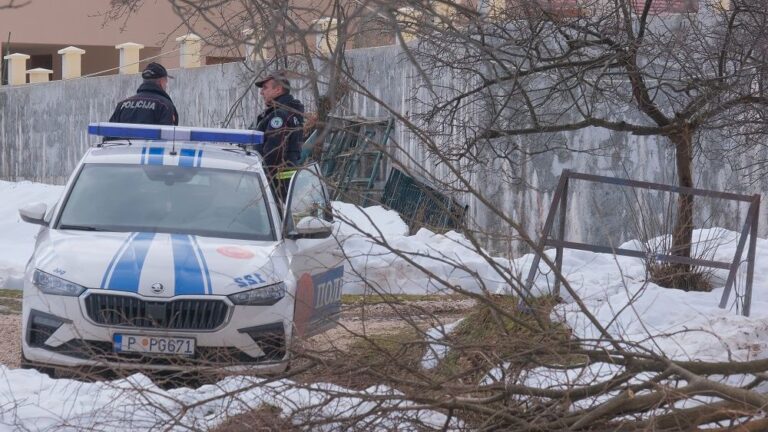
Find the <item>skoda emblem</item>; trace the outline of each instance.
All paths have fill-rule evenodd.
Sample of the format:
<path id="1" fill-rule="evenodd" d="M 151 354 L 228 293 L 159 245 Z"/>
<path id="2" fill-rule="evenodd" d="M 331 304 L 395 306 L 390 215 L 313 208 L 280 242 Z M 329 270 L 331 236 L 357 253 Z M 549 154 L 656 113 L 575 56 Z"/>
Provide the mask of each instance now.
<path id="1" fill-rule="evenodd" d="M 163 284 L 158 282 L 151 285 L 151 289 L 153 293 L 158 294 L 162 293 L 164 291 L 164 287 Z"/>

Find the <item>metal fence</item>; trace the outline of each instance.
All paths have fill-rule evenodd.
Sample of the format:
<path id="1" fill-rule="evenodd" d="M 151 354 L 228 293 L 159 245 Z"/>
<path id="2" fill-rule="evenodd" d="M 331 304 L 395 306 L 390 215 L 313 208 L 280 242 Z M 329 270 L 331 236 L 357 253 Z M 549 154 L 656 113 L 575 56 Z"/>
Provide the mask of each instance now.
<path id="1" fill-rule="evenodd" d="M 384 154 L 395 122 L 390 118 L 337 117 L 329 118 L 330 128 L 324 141 L 321 161 L 322 173 L 333 188 L 333 198 L 364 205 L 379 198 L 383 187 L 387 164 Z"/>
<path id="2" fill-rule="evenodd" d="M 426 227 L 434 231 L 461 230 L 464 224 L 468 206 L 463 206 L 450 197 L 438 191 L 425 181 L 416 179 L 395 168 L 392 168 L 385 186 L 381 202 L 385 206 L 397 211 L 408 224 L 410 229 L 414 231 L 421 227 Z"/>
<path id="3" fill-rule="evenodd" d="M 546 246 L 552 246 L 556 248 L 555 266 L 557 273 L 553 289 L 555 296 L 559 293 L 564 248 L 642 258 L 652 261 L 724 269 L 729 271 L 719 307 L 724 308 L 728 305 L 729 296 L 734 288 L 738 269 L 743 262 L 742 257 L 748 237 L 749 241 L 746 260 L 747 264 L 746 281 L 744 289 L 742 304 L 738 304 L 739 292 L 737 296 L 736 306 L 746 317 L 750 313 L 759 210 L 761 195 L 745 195 L 701 189 L 683 187 L 625 179 L 586 174 L 563 170 L 544 227 L 541 238 L 526 281 L 526 287 L 530 293 L 538 269 L 543 251 Z M 582 243 L 565 240 L 566 216 L 568 201 L 568 188 L 570 180 L 578 180 L 689 195 L 745 202 L 751 203 L 740 234 L 736 250 L 732 262 L 726 262 L 700 259 L 668 254 L 654 253 L 650 257 L 648 252 Z M 560 217 L 556 240 L 550 236 L 558 209 Z"/>

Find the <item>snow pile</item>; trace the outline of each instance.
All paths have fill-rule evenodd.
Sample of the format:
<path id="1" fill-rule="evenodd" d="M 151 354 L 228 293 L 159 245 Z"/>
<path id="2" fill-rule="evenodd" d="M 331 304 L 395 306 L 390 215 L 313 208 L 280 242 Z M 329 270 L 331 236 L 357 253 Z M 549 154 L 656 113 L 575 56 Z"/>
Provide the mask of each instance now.
<path id="1" fill-rule="evenodd" d="M 464 236 L 453 231 L 441 235 L 424 228 L 411 237 L 407 233 L 407 226 L 396 212 L 377 206 L 362 208 L 345 203 L 333 202 L 340 226 L 338 238 L 347 261 L 344 292 L 350 294 L 360 294 L 373 291 L 400 294 L 435 294 L 456 292 L 450 287 L 457 286 L 466 291 L 492 293 L 506 288 L 507 284 L 502 276 L 489 264 L 487 252 L 475 246 Z M 515 268 L 514 262 L 506 261 L 506 266 Z M 372 228 L 372 220 L 379 229 Z M 374 236 L 367 236 L 363 234 L 370 233 Z"/>
<path id="2" fill-rule="evenodd" d="M 422 359 L 421 364 L 422 368 L 429 370 L 430 369 L 434 369 L 443 358 L 448 354 L 449 346 L 445 343 L 441 341 L 457 327 L 463 320 L 463 318 L 454 322 L 429 329 L 426 333 L 426 339 L 429 343 L 426 351 Z"/>
<path id="3" fill-rule="evenodd" d="M 388 210 L 380 206 L 374 206 L 365 208 L 335 200 L 332 205 L 338 225 L 336 233 L 338 238 L 361 237 L 366 237 L 387 238 L 397 236 L 408 236 L 408 227 L 396 211 L 392 210 Z"/>
<path id="4" fill-rule="evenodd" d="M 207 430 L 224 422 L 227 418 L 266 404 L 279 407 L 284 417 L 293 419 L 294 423 L 311 422 L 317 424 L 312 430 L 339 430 L 349 420 L 368 423 L 371 430 L 386 431 L 400 428 L 416 429 L 417 425 L 441 429 L 448 419 L 445 415 L 432 411 L 413 408 L 414 404 L 402 400 L 402 393 L 385 386 L 372 387 L 361 391 L 354 391 L 330 384 L 301 385 L 288 380 L 269 381 L 264 379 L 240 376 L 227 378 L 214 385 L 204 385 L 197 389 L 183 388 L 164 390 L 158 387 L 146 376 L 139 374 L 115 381 L 87 383 L 64 379 L 53 380 L 33 370 L 13 370 L 0 366 L 0 401 L 5 408 L 0 414 L 0 430 L 59 431 L 96 430 L 100 431 Z M 461 428 L 461 423 L 451 421 L 451 429 Z M 398 412 L 381 414 L 396 407 Z"/>
<path id="5" fill-rule="evenodd" d="M 758 270 L 768 266 L 768 241 L 757 238 L 756 270 L 754 275 L 751 317 L 745 317 L 737 314 L 733 308 L 723 309 L 718 308 L 727 274 L 725 270 L 714 270 L 711 280 L 718 285 L 710 292 L 689 292 L 661 287 L 649 281 L 642 259 L 568 250 L 564 254 L 563 271 L 575 292 L 585 303 L 589 311 L 607 330 L 612 337 L 642 343 L 646 348 L 676 359 L 696 359 L 704 361 L 749 360 L 768 357 L 768 274 Z M 726 262 L 732 261 L 738 241 L 737 233 L 716 228 L 695 231 L 696 248 L 710 259 Z M 567 302 L 554 310 L 555 318 L 565 321 L 579 338 L 592 339 L 600 336 L 599 331 L 572 300 L 572 296 L 564 290 L 560 292 Z M 537 292 L 546 292 L 553 282 L 553 276 L 539 273 L 535 285 Z M 638 243 L 634 240 L 619 247 L 637 249 Z M 532 256 L 528 255 L 520 260 L 530 263 Z M 736 296 L 732 290 L 730 300 L 731 306 Z M 743 289 L 744 275 L 738 277 Z M 547 255 L 554 258 L 554 251 L 548 251 Z"/>
<path id="6" fill-rule="evenodd" d="M 50 208 L 56 203 L 63 191 L 63 187 L 29 182 L 12 182 L 0 181 L 0 200 L 3 204 L 0 208 L 0 288 L 13 288 L 20 289 L 25 265 L 32 254 L 34 246 L 34 238 L 41 227 L 23 222 L 18 213 L 18 209 L 24 205 L 43 201 Z"/>

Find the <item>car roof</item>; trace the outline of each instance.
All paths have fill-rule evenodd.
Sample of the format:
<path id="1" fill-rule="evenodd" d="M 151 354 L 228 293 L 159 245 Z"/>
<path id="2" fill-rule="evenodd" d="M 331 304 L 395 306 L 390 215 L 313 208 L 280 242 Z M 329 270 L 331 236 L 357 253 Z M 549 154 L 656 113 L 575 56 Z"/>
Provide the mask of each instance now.
<path id="1" fill-rule="evenodd" d="M 225 143 L 205 143 L 195 142 L 152 140 L 123 140 L 108 141 L 91 148 L 82 161 L 87 164 L 113 164 L 160 165 L 213 168 L 244 171 L 258 170 L 262 168 L 262 161 L 260 155 L 253 151 L 246 151 L 239 146 Z"/>

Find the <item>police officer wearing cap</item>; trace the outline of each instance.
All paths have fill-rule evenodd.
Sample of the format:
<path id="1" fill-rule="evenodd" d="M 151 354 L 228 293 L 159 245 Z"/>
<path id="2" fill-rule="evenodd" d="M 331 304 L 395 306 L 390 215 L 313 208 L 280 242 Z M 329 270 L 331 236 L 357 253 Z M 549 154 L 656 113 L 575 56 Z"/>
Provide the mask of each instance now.
<path id="1" fill-rule="evenodd" d="M 173 77 L 169 76 L 165 67 L 158 63 L 154 62 L 148 64 L 142 73 L 143 82 L 137 90 L 137 94 L 119 102 L 109 122 L 169 125 L 178 125 L 178 113 L 167 91 L 168 79 Z"/>
<path id="2" fill-rule="evenodd" d="M 251 125 L 251 129 L 255 129 L 264 133 L 264 143 L 260 151 L 268 174 L 274 185 L 274 180 L 278 178 L 280 172 L 288 168 L 297 166 L 300 159 L 303 139 L 304 105 L 290 94 L 291 86 L 284 72 L 273 72 L 255 83 L 256 87 L 260 88 L 260 93 L 266 105 L 266 109 L 258 116 L 255 123 Z M 277 193 L 282 192 L 277 187 Z"/>

